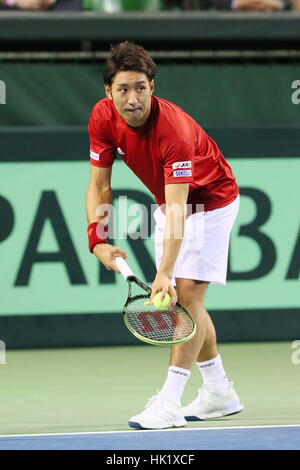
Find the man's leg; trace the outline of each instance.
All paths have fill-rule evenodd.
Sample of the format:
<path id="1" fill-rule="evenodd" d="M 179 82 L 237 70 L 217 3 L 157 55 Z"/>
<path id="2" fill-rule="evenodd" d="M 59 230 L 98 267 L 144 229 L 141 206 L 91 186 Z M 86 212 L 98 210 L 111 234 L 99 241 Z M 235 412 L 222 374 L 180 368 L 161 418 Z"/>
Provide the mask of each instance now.
<path id="1" fill-rule="evenodd" d="M 211 319 L 205 308 L 204 300 L 206 291 L 209 283 L 202 281 L 197 281 L 185 279 L 176 279 L 176 288 L 178 295 L 178 301 L 188 309 L 195 319 L 197 328 L 194 338 L 186 343 L 173 346 L 171 356 L 171 365 L 184 367 L 190 370 L 195 362 L 203 362 L 215 358 L 218 354 L 216 334 L 215 328 Z"/>
<path id="2" fill-rule="evenodd" d="M 204 303 L 204 299 L 208 284 L 207 282 L 197 281 L 186 279 L 176 279 L 176 289 L 178 297 L 178 302 L 182 304 L 192 315 L 196 323 L 196 332 L 193 338 L 187 342 L 173 346 L 171 354 L 171 365 L 191 370 L 199 355 L 199 353 L 203 348 L 214 357 L 218 354 L 215 340 L 216 336 L 212 332 L 212 324 L 205 309 Z"/>
<path id="3" fill-rule="evenodd" d="M 201 362 L 209 360 L 214 358 L 218 354 L 217 345 L 217 341 L 215 328 L 211 319 L 207 311 L 205 309 L 206 317 L 206 333 L 202 347 L 197 357 L 197 362 Z"/>
<path id="4" fill-rule="evenodd" d="M 199 391 L 197 398 L 187 406 L 182 409 L 186 420 L 198 420 L 219 417 L 240 412 L 243 408 L 231 382 L 227 378 L 217 346 L 216 333 L 213 323 L 204 305 L 204 298 L 208 286 L 207 282 L 184 279 L 177 279 L 176 284 L 179 302 L 188 309 L 195 319 L 197 327 L 195 336 L 190 341 L 172 347 L 170 366 L 167 378 L 161 391 L 180 400 L 191 369 L 195 362 L 202 376 L 203 386 Z M 185 382 L 177 378 L 178 371 L 187 375 Z"/>
<path id="5" fill-rule="evenodd" d="M 176 288 L 178 296 L 178 301 L 191 313 L 195 320 L 196 324 L 196 332 L 193 338 L 187 342 L 173 346 L 171 352 L 171 359 L 167 377 L 161 392 L 166 394 L 176 401 L 180 402 L 186 383 L 190 375 L 190 371 L 196 362 L 203 377 L 210 385 L 216 384 L 219 389 L 225 390 L 230 388 L 230 383 L 225 374 L 217 348 L 215 328 L 205 308 L 204 301 L 206 291 L 209 283 L 208 282 L 177 278 L 176 281 Z M 202 362 L 210 360 L 209 367 L 206 367 L 206 362 L 202 367 Z"/>

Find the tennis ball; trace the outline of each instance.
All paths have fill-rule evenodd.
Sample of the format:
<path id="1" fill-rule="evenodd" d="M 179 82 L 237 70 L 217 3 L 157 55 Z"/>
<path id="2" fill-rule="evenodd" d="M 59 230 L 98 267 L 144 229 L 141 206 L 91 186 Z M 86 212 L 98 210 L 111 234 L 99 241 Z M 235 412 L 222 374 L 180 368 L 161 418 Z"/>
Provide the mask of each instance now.
<path id="1" fill-rule="evenodd" d="M 153 299 L 153 302 L 154 306 L 160 310 L 166 310 L 171 299 L 169 294 L 167 294 L 162 302 L 161 299 L 162 292 L 158 292 Z"/>

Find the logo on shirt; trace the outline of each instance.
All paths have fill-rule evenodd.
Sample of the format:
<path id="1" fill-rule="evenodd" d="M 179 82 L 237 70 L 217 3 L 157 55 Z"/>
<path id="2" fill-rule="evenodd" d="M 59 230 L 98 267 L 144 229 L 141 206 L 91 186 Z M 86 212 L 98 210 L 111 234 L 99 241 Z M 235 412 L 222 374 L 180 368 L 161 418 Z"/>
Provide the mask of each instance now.
<path id="1" fill-rule="evenodd" d="M 98 154 L 94 152 L 91 150 L 90 151 L 90 158 L 91 158 L 95 160 L 99 160 L 100 158 L 100 154 Z"/>
<path id="2" fill-rule="evenodd" d="M 191 170 L 176 170 L 174 171 L 173 172 L 173 177 L 187 177 L 192 176 L 192 174 Z"/>
<path id="3" fill-rule="evenodd" d="M 191 168 L 192 164 L 191 166 L 191 161 L 183 161 L 181 162 L 176 162 L 172 164 L 172 168 L 175 170 L 178 169 L 187 168 Z"/>
<path id="4" fill-rule="evenodd" d="M 117 150 L 119 154 L 124 155 L 125 154 L 119 146 L 117 149 Z"/>

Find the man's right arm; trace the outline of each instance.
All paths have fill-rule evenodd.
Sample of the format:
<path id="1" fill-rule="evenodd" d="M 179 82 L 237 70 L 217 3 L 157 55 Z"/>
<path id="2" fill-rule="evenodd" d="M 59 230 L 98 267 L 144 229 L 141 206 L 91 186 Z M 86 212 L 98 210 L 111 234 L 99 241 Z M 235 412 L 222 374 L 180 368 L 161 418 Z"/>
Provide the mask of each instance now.
<path id="1" fill-rule="evenodd" d="M 98 167 L 91 165 L 91 170 L 90 179 L 86 195 L 86 212 L 88 225 L 94 222 L 101 222 L 106 225 L 109 223 L 110 209 L 112 205 L 111 174 L 112 168 L 110 167 L 106 168 Z M 118 273 L 120 272 L 115 264 L 114 259 L 117 255 L 127 259 L 127 253 L 116 246 L 105 243 L 98 243 L 93 247 L 93 252 L 98 259 L 105 265 L 107 269 L 112 269 Z"/>
<path id="2" fill-rule="evenodd" d="M 112 203 L 111 176 L 112 167 L 106 168 L 98 167 L 91 165 L 90 179 L 87 191 L 86 198 L 86 211 L 88 223 L 97 222 L 108 218 L 110 214 L 106 214 L 107 211 L 101 211 L 101 207 L 104 208 L 106 204 L 108 208 Z"/>

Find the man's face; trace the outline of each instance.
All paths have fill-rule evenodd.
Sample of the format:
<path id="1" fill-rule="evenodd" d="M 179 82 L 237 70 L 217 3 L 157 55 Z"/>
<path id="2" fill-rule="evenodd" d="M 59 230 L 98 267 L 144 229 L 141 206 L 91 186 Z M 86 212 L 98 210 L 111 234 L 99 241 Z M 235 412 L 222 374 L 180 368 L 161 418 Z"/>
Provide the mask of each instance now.
<path id="1" fill-rule="evenodd" d="M 134 127 L 140 127 L 146 122 L 149 116 L 151 108 L 151 98 L 154 88 L 153 79 L 150 83 L 147 76 L 143 73 L 132 71 L 119 71 L 115 76 L 111 86 L 105 84 L 105 90 L 108 97 L 113 100 L 114 105 L 118 112 L 124 119 L 129 126 Z"/>

